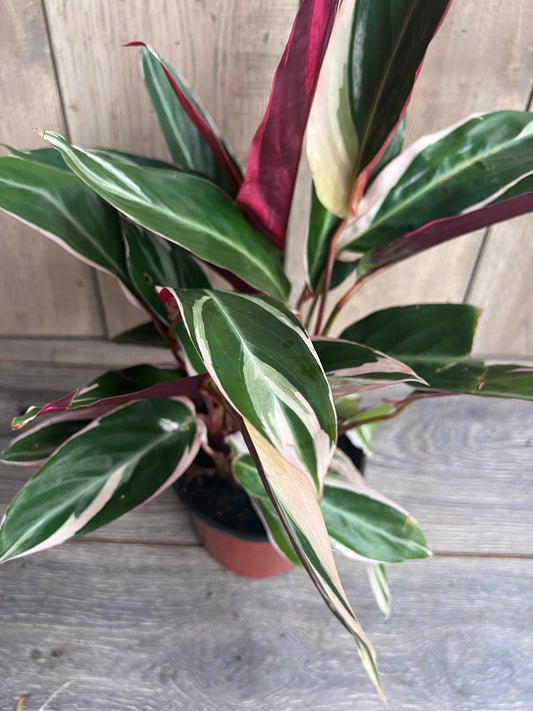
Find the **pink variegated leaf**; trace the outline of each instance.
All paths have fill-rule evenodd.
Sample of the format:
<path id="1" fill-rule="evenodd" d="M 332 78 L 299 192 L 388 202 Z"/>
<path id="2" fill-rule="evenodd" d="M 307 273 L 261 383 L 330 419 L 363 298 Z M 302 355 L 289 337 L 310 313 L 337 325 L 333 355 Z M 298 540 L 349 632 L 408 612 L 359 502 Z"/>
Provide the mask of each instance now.
<path id="1" fill-rule="evenodd" d="M 284 245 L 288 219 L 304 134 L 318 75 L 334 21 L 338 0 L 303 0 L 297 13 L 287 45 L 275 75 L 267 110 L 251 144 L 245 178 L 237 197 L 237 204 L 248 216 L 254 224 L 280 248 Z"/>
<path id="2" fill-rule="evenodd" d="M 206 369 L 235 414 L 266 491 L 276 510 L 292 547 L 328 606 L 353 636 L 365 668 L 379 692 L 383 694 L 373 651 L 347 600 L 338 575 L 319 501 L 335 440 L 335 415 L 331 395 L 325 375 L 308 336 L 298 321 L 284 305 L 270 298 L 204 290 L 180 290 L 176 295 L 185 325 Z"/>
<path id="3" fill-rule="evenodd" d="M 236 162 L 208 113 L 184 82 L 166 61 L 144 42 L 134 41 L 125 46 L 141 47 L 145 81 L 172 157 L 179 165 L 207 176 L 235 193 L 242 182 L 242 176 Z"/>
<path id="4" fill-rule="evenodd" d="M 328 378 L 334 399 L 399 383 L 426 384 L 426 381 L 419 377 L 412 368 L 400 361 L 370 347 L 349 340 L 329 338 L 314 338 L 313 344 Z"/>
<path id="5" fill-rule="evenodd" d="M 358 276 L 362 277 L 372 272 L 464 233 L 533 210 L 533 114 L 528 112 L 505 111 L 471 117 L 458 125 L 436 134 L 422 138 L 393 160 L 378 176 L 361 202 L 359 217 L 348 222 L 338 242 L 338 250 L 344 256 L 364 254 L 358 264 Z"/>
<path id="6" fill-rule="evenodd" d="M 204 425 L 196 416 L 193 404 L 189 400 L 176 398 L 138 401 L 126 405 L 93 422 L 66 442 L 46 463 L 21 491 L 9 507 L 0 528 L 0 562 L 37 552 L 61 543 L 74 536 L 79 536 L 107 523 L 154 498 L 177 479 L 192 463 L 205 433 Z"/>
<path id="7" fill-rule="evenodd" d="M 399 126 L 407 106 L 428 45 L 451 4 L 449 0 L 385 0 L 344 0 L 339 11 L 320 75 L 310 115 L 307 137 L 307 153 L 318 198 L 325 208 L 340 217 L 357 212 L 359 200 L 375 167 L 383 157 Z"/>
<path id="8" fill-rule="evenodd" d="M 172 369 L 159 368 L 149 365 L 140 365 L 116 371 L 107 371 L 83 388 L 74 390 L 64 397 L 40 407 L 32 406 L 22 415 L 13 419 L 12 428 L 16 430 L 20 429 L 39 416 L 67 410 L 71 411 L 83 407 L 82 413 L 90 412 L 94 408 L 99 408 L 99 412 L 107 411 L 132 400 L 180 396 L 199 397 L 199 389 L 206 376 L 200 376 L 192 378 L 184 377 L 182 373 Z M 85 413 L 77 416 L 85 418 Z"/>
<path id="9" fill-rule="evenodd" d="M 91 422 L 91 415 L 81 419 L 73 418 L 74 411 L 65 411 L 47 418 L 22 433 L 11 441 L 9 445 L 0 455 L 0 459 L 8 463 L 32 467 L 41 466 L 52 453 L 68 439 Z M 80 411 L 75 414 L 80 418 Z"/>

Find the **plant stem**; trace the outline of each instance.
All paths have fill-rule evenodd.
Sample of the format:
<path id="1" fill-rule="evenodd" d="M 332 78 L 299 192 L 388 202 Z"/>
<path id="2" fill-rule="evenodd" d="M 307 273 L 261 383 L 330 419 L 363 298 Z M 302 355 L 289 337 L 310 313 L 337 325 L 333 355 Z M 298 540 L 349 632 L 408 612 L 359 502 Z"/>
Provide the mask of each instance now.
<path id="1" fill-rule="evenodd" d="M 337 244 L 341 234 L 346 224 L 346 220 L 343 220 L 340 224 L 332 238 L 329 248 L 328 261 L 323 279 L 322 298 L 319 312 L 315 329 L 315 335 L 321 335 L 322 324 L 324 319 L 328 293 L 330 289 L 336 253 Z"/>
<path id="2" fill-rule="evenodd" d="M 300 313 L 304 303 L 313 295 L 312 291 L 309 288 L 307 284 L 306 284 L 303 289 L 295 307 L 297 312 Z"/>
<path id="3" fill-rule="evenodd" d="M 339 424 L 338 430 L 339 436 L 351 430 L 361 426 L 393 419 L 398 415 L 410 404 L 418 400 L 446 396 L 459 395 L 462 393 L 449 391 L 439 391 L 435 392 L 414 392 L 402 401 L 385 399 L 384 402 L 388 402 L 392 404 L 397 404 L 396 410 L 388 415 L 375 416 L 360 420 L 355 423 L 344 426 Z"/>

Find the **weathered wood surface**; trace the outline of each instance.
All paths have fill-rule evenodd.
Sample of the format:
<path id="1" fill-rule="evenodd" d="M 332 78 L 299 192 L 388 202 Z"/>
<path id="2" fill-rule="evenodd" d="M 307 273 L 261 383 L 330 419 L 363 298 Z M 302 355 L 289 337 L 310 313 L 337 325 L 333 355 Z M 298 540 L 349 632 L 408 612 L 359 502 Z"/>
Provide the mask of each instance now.
<path id="1" fill-rule="evenodd" d="M 0 568 L 0 708 L 10 711 L 24 694 L 30 694 L 24 711 L 39 711 L 53 692 L 58 692 L 45 708 L 90 711 L 234 710 L 340 711 L 357 708 L 376 711 L 381 707 L 359 666 L 351 639 L 330 615 L 305 575 L 300 570 L 266 581 L 247 581 L 220 569 L 204 552 L 173 492 L 167 492 L 146 507 L 89 536 L 35 556 L 10 562 Z M 533 404 L 458 397 L 416 403 L 376 433 L 374 454 L 367 467 L 370 483 L 405 505 L 419 519 L 437 555 L 429 561 L 387 567 L 393 595 L 393 614 L 385 622 L 371 599 L 363 568 L 339 559 L 340 572 L 348 594 L 376 648 L 392 710 L 421 711 L 432 707 L 444 711 L 530 711 L 533 692 L 533 537 L 531 478 L 533 471 Z M 96 367 L 11 363 L 0 367 L 0 447 L 7 443 L 10 418 L 21 406 L 59 396 L 94 376 Z M 28 476 L 25 468 L 2 465 L 0 469 L 0 514 Z"/>
<path id="2" fill-rule="evenodd" d="M 29 335 L 43 335 L 58 334 L 76 336 L 104 334 L 104 325 L 96 290 L 93 271 L 57 246 L 3 212 L 0 216 L 0 246 L 2 257 L 0 264 L 0 334 L 22 333 Z M 2 89 L 2 110 L 0 114 L 0 142 L 27 148 L 42 147 L 42 142 L 32 131 L 33 127 L 54 127 L 63 134 L 66 129 L 49 44 L 45 20 L 40 0 L 8 0 L 0 4 L 0 85 Z M 0 148 L 2 155 L 8 151 Z"/>
<path id="3" fill-rule="evenodd" d="M 183 0 L 172 4 L 164 0 L 116 2 L 85 0 L 70 3 L 60 0 L 9 0 L 1 9 L 0 75 L 5 109 L 0 117 L 0 140 L 24 147 L 40 145 L 30 130 L 35 125 L 57 130 L 85 145 L 108 145 L 164 158 L 165 149 L 139 77 L 137 52 L 120 47 L 127 40 L 143 38 L 151 42 L 176 66 L 199 93 L 244 164 L 249 143 L 265 108 L 272 75 L 289 30 L 298 0 L 250 1 Z M 462 301 L 466 295 L 485 309 L 485 324 L 481 326 L 476 348 L 490 353 L 533 353 L 533 291 L 528 287 L 532 256 L 530 218 L 493 230 L 478 261 L 483 231 L 416 257 L 370 283 L 338 326 L 374 309 L 395 303 L 439 300 Z M 409 115 L 411 122 L 408 140 L 441 128 L 474 111 L 502 108 L 525 108 L 531 88 L 533 5 L 527 0 L 516 0 L 505 5 L 496 0 L 455 2 L 440 34 L 430 49 Z M 0 265 L 0 333 L 26 335 L 98 335 L 117 332 L 143 319 L 143 315 L 128 304 L 112 278 L 95 274 L 9 217 L 2 219 L 2 261 Z M 294 242 L 289 261 L 292 270 L 301 269 L 301 238 L 305 231 L 308 184 L 304 182 L 292 221 Z"/>
<path id="4" fill-rule="evenodd" d="M 330 615 L 303 572 L 293 571 L 280 578 L 249 582 L 220 569 L 201 549 L 108 544 L 103 546 L 75 542 L 27 561 L 14 561 L 2 571 L 2 632 L 0 706 L 10 710 L 22 694 L 31 694 L 26 711 L 36 711 L 53 692 L 60 690 L 49 709 L 129 711 L 191 710 L 318 711 L 365 709 L 375 711 L 382 708 L 359 666 L 352 640 Z M 381 669 L 393 710 L 418 711 L 433 707 L 443 711 L 530 711 L 533 692 L 531 615 L 533 603 L 533 564 L 531 560 L 494 561 L 453 558 L 397 567 L 390 571 L 394 609 L 391 619 L 384 621 L 372 602 L 361 567 L 339 563 L 348 596 L 356 602 L 359 614 L 378 651 Z"/>

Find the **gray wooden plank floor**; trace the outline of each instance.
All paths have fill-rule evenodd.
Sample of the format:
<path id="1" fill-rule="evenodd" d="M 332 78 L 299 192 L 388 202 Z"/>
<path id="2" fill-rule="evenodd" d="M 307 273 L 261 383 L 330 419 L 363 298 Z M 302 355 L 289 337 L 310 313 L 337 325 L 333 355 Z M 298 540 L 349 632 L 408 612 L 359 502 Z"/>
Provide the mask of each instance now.
<path id="1" fill-rule="evenodd" d="M 206 555 L 173 493 L 168 491 L 151 504 L 84 539 L 4 565 L 0 570 L 0 710 L 12 711 L 26 694 L 25 711 L 147 711 L 202 710 L 377 711 L 381 707 L 359 666 L 352 640 L 326 609 L 303 572 L 297 570 L 271 580 L 249 581 L 222 570 Z M 371 598 L 363 568 L 339 559 L 339 569 L 349 597 L 375 647 L 392 710 L 403 711 L 533 711 L 533 691 L 533 404 L 519 402 L 454 397 L 412 405 L 402 416 L 378 429 L 367 475 L 372 485 L 403 504 L 421 523 L 436 554 L 432 560 L 387 567 L 393 595 L 392 617 L 384 621 Z M 56 397 L 93 378 L 96 370 L 77 359 L 69 365 L 51 365 L 32 357 L 31 367 L 12 358 L 0 365 L 0 447 L 9 440 L 9 418 L 23 406 Z M 29 475 L 25 468 L 0 466 L 0 514 Z"/>

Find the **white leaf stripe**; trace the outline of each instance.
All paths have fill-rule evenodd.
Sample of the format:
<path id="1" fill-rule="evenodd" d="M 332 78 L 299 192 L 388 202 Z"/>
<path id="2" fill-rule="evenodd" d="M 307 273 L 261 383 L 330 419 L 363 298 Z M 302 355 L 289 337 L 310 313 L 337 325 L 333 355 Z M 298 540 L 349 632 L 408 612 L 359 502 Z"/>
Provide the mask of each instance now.
<path id="1" fill-rule="evenodd" d="M 354 166 L 359 148 L 359 138 L 350 114 L 346 59 L 348 55 L 352 37 L 353 16 L 356 0 L 344 0 L 337 13 L 332 33 L 322 65 L 311 109 L 307 129 L 306 152 L 317 194 L 320 201 L 332 213 L 343 218 L 346 215 L 352 187 Z M 345 119 L 341 125 L 340 120 L 344 115 Z"/>
<path id="2" fill-rule="evenodd" d="M 442 194 L 446 184 L 451 183 L 460 174 L 505 150 L 518 146 L 532 135 L 533 115 L 526 112 L 497 112 L 490 114 L 476 114 L 442 131 L 422 137 L 388 164 L 378 176 L 360 202 L 357 215 L 349 219 L 338 243 L 338 253 L 350 247 L 358 249 L 358 240 L 382 224 L 386 224 L 393 220 L 395 215 L 415 206 L 431 196 L 437 188 Z M 453 169 L 444 172 L 440 171 L 428 172 L 425 180 L 417 179 L 418 188 L 410 190 L 387 209 L 382 210 L 385 200 L 389 200 L 393 190 L 397 192 L 402 185 L 402 179 L 416 159 L 427 149 L 433 152 L 439 143 L 446 145 L 446 140 L 462 129 L 475 128 L 477 123 L 484 122 L 498 129 L 498 123 L 505 123 L 508 115 L 510 128 L 529 121 L 521 131 L 511 135 L 511 129 L 502 137 L 498 137 L 461 160 L 459 156 Z M 482 196 L 480 200 L 456 211 L 452 204 L 447 214 L 435 215 L 434 219 L 450 216 L 454 214 L 464 215 L 468 214 L 497 201 L 498 197 L 530 175 L 531 171 L 527 170 L 500 185 L 496 175 L 493 182 L 497 187 Z M 457 146 L 453 144 L 449 150 L 457 150 Z"/>
<path id="3" fill-rule="evenodd" d="M 194 405 L 185 398 L 171 398 L 172 402 L 181 404 L 189 414 L 179 422 L 170 420 L 166 426 L 164 418 L 158 420 L 159 435 L 153 436 L 143 445 L 121 451 L 118 460 L 110 469 L 101 473 L 102 485 L 94 482 L 94 477 L 86 477 L 85 486 L 80 488 L 79 480 L 75 497 L 71 501 L 62 497 L 53 503 L 54 488 L 61 491 L 65 485 L 65 477 L 57 476 L 47 485 L 46 496 L 50 503 L 43 521 L 43 514 L 34 516 L 31 524 L 24 525 L 24 530 L 16 537 L 8 529 L 11 514 L 16 517 L 15 524 L 19 524 L 21 507 L 28 506 L 26 492 L 39 477 L 46 477 L 48 470 L 54 471 L 57 462 L 64 475 L 64 459 L 69 456 L 71 446 L 76 446 L 76 440 L 81 441 L 93 430 L 97 429 L 103 421 L 146 402 L 142 401 L 133 402 L 107 413 L 67 439 L 32 480 L 26 486 L 8 509 L 0 527 L 0 562 L 25 556 L 55 546 L 80 533 L 104 508 L 112 499 L 117 490 L 132 473 L 142 458 L 150 452 L 157 452 L 162 444 L 175 438 L 177 432 L 189 431 L 189 445 L 185 443 L 173 470 L 166 475 L 160 486 L 134 508 L 139 507 L 156 496 L 182 474 L 191 464 L 205 435 L 205 425 L 196 419 Z M 50 524 L 54 517 L 64 518 L 61 524 L 51 533 L 37 543 L 31 545 L 32 539 L 39 538 L 39 531 Z M 88 497 L 88 501 L 83 509 L 79 510 L 79 503 Z M 92 456 L 101 456 L 96 446 Z M 64 519 L 69 508 L 74 510 Z M 79 470 L 75 474 L 79 477 Z"/>
<path id="4" fill-rule="evenodd" d="M 338 574 L 329 541 L 329 537 L 315 492 L 304 473 L 291 466 L 269 442 L 248 421 L 243 420 L 251 453 L 255 454 L 255 459 L 267 491 L 277 510 L 292 543 L 305 568 L 330 609 L 354 637 L 362 663 L 384 702 L 386 701 L 379 677 L 373 649 L 348 602 Z"/>
<path id="5" fill-rule="evenodd" d="M 95 152 L 70 145 L 60 135 L 46 131 L 42 136 L 59 151 L 70 168 L 92 189 L 127 217 L 153 232 L 182 246 L 208 262 L 225 269 L 237 268 L 236 259 L 242 267 L 241 276 L 248 282 L 260 289 L 284 296 L 289 284 L 282 272 L 280 253 L 242 215 L 223 191 L 211 182 L 193 174 L 116 162 Z M 181 196 L 175 207 L 182 205 L 184 210 L 176 210 L 169 203 L 170 194 Z M 214 201 L 212 212 L 205 209 L 209 200 Z M 201 190 L 204 195 L 201 211 L 198 196 Z M 219 224 L 224 220 L 224 230 Z"/>
<path id="6" fill-rule="evenodd" d="M 315 466 L 311 474 L 316 487 L 320 492 L 333 450 L 333 433 L 325 430 L 312 405 L 283 373 L 266 361 L 262 354 L 245 341 L 236 322 L 221 298 L 217 297 L 217 292 L 210 291 L 196 299 L 192 307 L 193 323 L 190 323 L 178 293 L 169 289 L 177 300 L 190 336 L 196 345 L 205 365 L 220 391 L 234 405 L 226 385 L 222 383 L 214 363 L 218 341 L 212 337 L 212 315 L 206 316 L 203 311 L 207 305 L 216 305 L 217 316 L 225 322 L 228 330 L 233 331 L 239 348 L 239 365 L 246 388 L 253 397 L 250 401 L 256 424 L 289 462 L 309 476 L 309 462 L 304 460 L 300 451 L 287 412 L 295 415 L 308 433 L 308 442 L 315 450 Z M 319 372 L 323 374 L 322 366 L 305 331 L 282 310 L 262 298 L 238 294 L 240 300 L 250 302 L 256 311 L 260 309 L 266 312 L 289 329 L 308 349 L 307 356 L 312 359 Z M 333 398 L 326 386 L 323 390 L 326 403 L 334 414 Z M 248 419 L 252 412 L 242 413 Z"/>

